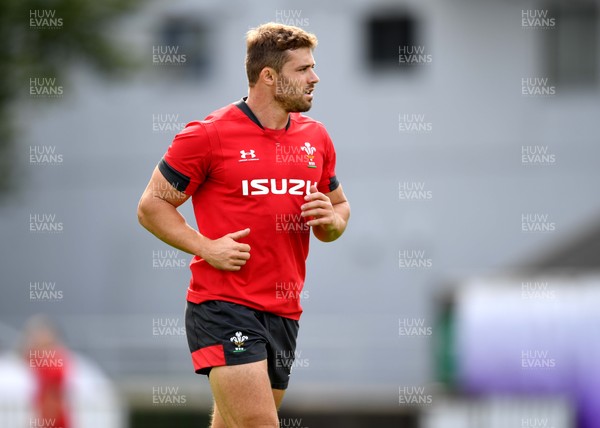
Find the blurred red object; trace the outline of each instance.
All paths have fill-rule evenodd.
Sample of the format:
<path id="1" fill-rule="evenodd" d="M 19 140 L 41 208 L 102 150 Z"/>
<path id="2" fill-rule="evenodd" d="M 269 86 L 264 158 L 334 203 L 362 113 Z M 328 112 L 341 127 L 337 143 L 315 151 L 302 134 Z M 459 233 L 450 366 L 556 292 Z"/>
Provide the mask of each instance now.
<path id="1" fill-rule="evenodd" d="M 69 375 L 68 350 L 62 345 L 57 331 L 48 320 L 37 316 L 29 322 L 26 328 L 24 352 L 28 365 L 33 372 L 36 385 L 36 389 L 33 407 L 36 420 L 29 425 L 36 427 L 57 428 L 70 428 L 69 409 L 67 391 L 67 380 Z"/>

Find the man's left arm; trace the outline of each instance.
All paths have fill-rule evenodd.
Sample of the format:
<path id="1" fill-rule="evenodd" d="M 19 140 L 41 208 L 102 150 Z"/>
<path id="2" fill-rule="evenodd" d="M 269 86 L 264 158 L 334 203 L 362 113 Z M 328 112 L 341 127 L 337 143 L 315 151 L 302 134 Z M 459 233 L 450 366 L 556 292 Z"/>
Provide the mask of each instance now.
<path id="1" fill-rule="evenodd" d="M 315 185 L 311 187 L 311 193 L 305 196 L 306 203 L 302 205 L 302 216 L 310 219 L 306 222 L 312 229 L 316 238 L 324 242 L 330 242 L 335 240 L 341 236 L 346 228 L 348 220 L 350 216 L 350 205 L 344 193 L 341 184 L 333 191 L 325 194 L 318 191 Z"/>

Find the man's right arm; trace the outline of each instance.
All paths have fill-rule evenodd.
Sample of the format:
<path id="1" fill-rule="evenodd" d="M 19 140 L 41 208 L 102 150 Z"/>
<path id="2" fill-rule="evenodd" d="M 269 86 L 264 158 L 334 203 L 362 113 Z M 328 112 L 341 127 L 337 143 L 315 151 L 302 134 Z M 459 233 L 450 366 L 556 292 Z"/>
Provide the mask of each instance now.
<path id="1" fill-rule="evenodd" d="M 182 251 L 196 255 L 204 259 L 212 266 L 218 269 L 232 271 L 240 270 L 250 257 L 250 246 L 236 241 L 250 234 L 250 228 L 227 234 L 220 238 L 212 240 L 204 236 L 187 224 L 186 220 L 176 209 L 191 197 L 177 190 L 167 181 L 158 168 L 155 168 L 151 178 L 139 202 L 137 211 L 138 219 L 141 225 L 162 241 Z"/>

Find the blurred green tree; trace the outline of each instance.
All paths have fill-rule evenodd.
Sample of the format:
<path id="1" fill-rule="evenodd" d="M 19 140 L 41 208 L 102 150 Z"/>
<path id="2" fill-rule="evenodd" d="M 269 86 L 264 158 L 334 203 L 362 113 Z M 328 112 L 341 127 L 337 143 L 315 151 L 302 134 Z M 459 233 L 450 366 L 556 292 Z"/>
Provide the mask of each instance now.
<path id="1" fill-rule="evenodd" d="M 14 143 L 16 138 L 14 108 L 18 100 L 29 95 L 30 79 L 42 76 L 56 78 L 59 82 L 71 64 L 83 62 L 104 76 L 113 76 L 133 65 L 123 48 L 110 39 L 110 26 L 115 20 L 138 7 L 142 0 L 1 0 L 0 5 L 0 130 L 0 196 L 15 187 L 14 173 L 15 169 Z"/>

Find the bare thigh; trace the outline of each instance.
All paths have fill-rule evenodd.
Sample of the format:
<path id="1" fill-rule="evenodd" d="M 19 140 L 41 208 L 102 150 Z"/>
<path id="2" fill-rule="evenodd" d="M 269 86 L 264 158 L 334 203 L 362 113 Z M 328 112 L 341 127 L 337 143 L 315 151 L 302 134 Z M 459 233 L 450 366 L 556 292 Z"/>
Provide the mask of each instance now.
<path id="1" fill-rule="evenodd" d="M 212 369 L 209 378 L 215 401 L 215 411 L 212 428 L 274 428 L 278 427 L 277 409 L 280 404 L 284 394 L 284 390 L 272 390 L 267 369 L 267 360 L 257 362 L 231 366 L 216 367 Z"/>

